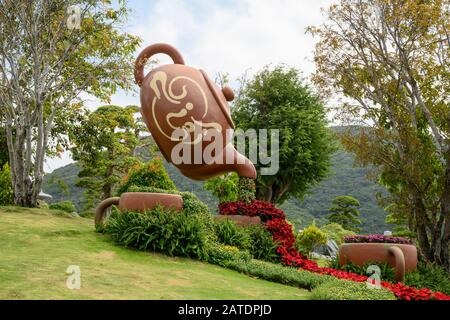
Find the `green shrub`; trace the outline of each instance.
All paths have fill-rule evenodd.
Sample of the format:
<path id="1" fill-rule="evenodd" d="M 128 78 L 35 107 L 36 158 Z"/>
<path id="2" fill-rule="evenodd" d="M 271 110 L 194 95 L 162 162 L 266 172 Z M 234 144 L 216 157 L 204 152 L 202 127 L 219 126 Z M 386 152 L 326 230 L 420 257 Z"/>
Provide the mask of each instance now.
<path id="1" fill-rule="evenodd" d="M 210 191 L 213 195 L 217 197 L 219 201 L 219 203 L 237 201 L 238 195 L 237 185 L 239 180 L 239 176 L 233 172 L 226 174 L 210 179 L 203 185 L 204 189 Z"/>
<path id="2" fill-rule="evenodd" d="M 162 160 L 159 158 L 155 158 L 150 161 L 144 164 L 138 164 L 129 170 L 127 177 L 126 175 L 118 188 L 117 193 L 119 195 L 125 192 L 130 192 L 129 188 L 132 186 L 143 187 L 150 187 L 157 188 L 165 190 L 176 190 L 175 184 L 173 182 L 170 178 L 164 167 Z"/>
<path id="3" fill-rule="evenodd" d="M 9 163 L 5 163 L 0 171 L 0 205 L 4 206 L 13 204 L 14 200 L 13 198 L 14 194 L 12 184 L 10 168 L 8 164 Z"/>
<path id="4" fill-rule="evenodd" d="M 330 263 L 331 268 L 333 268 L 337 270 L 341 270 L 358 274 L 368 276 L 367 270 L 370 265 L 375 265 L 379 267 L 381 272 L 380 275 L 381 280 L 395 283 L 395 271 L 388 263 L 370 262 L 367 263 L 363 266 L 359 266 L 349 262 L 344 265 L 340 266 L 339 263 L 339 257 L 333 259 Z"/>
<path id="5" fill-rule="evenodd" d="M 450 276 L 445 270 L 438 266 L 438 265 L 421 261 L 418 265 L 416 270 L 410 273 L 405 275 L 405 284 L 411 286 L 418 288 L 428 288 L 434 291 L 438 291 L 450 295 Z"/>
<path id="6" fill-rule="evenodd" d="M 242 262 L 248 261 L 251 259 L 251 255 L 246 251 L 241 251 L 236 247 L 214 243 L 211 243 L 207 248 L 206 254 L 205 261 L 214 264 L 219 265 L 223 267 L 227 267 L 229 263 L 233 261 L 237 261 Z"/>
<path id="7" fill-rule="evenodd" d="M 316 226 L 314 222 L 300 233 L 298 235 L 296 241 L 296 246 L 299 251 L 309 254 L 315 245 L 324 244 L 327 242 L 327 235 L 323 232 Z"/>
<path id="8" fill-rule="evenodd" d="M 355 282 L 347 280 L 338 279 L 334 279 L 330 281 L 324 281 L 312 290 L 312 298 L 316 300 L 396 300 L 394 294 L 386 289 L 382 288 L 378 289 L 374 289 L 368 288 L 365 282 Z"/>
<path id="9" fill-rule="evenodd" d="M 250 236 L 246 229 L 237 226 L 235 222 L 230 220 L 219 221 L 215 222 L 215 233 L 219 242 L 224 245 L 235 246 L 243 250 L 249 250 L 252 244 Z"/>
<path id="10" fill-rule="evenodd" d="M 261 225 L 256 225 L 254 226 L 249 226 L 245 228 L 249 235 L 251 240 L 250 252 L 255 259 L 263 260 L 270 262 L 275 262 L 279 261 L 279 256 L 276 252 L 278 245 L 273 239 L 272 235 Z"/>
<path id="11" fill-rule="evenodd" d="M 171 256 L 182 256 L 203 259 L 205 258 L 207 241 L 208 239 L 204 221 L 201 216 L 194 214 L 189 214 L 185 211 L 178 213 L 158 207 L 153 209 L 144 213 L 130 212 L 119 213 L 114 211 L 111 214 L 104 227 L 104 232 L 111 235 L 113 239 L 125 246 L 132 247 L 142 250 L 151 250 L 165 253 Z"/>
<path id="12" fill-rule="evenodd" d="M 320 229 L 327 234 L 328 238 L 334 240 L 339 246 L 343 241 L 344 237 L 356 235 L 355 232 L 348 230 L 344 229 L 340 224 L 336 223 L 330 223 L 326 225 L 320 228 Z"/>
<path id="13" fill-rule="evenodd" d="M 255 182 L 253 179 L 244 177 L 240 177 L 237 186 L 237 192 L 238 200 L 248 203 L 250 203 L 254 200 L 255 200 L 256 189 Z"/>
<path id="14" fill-rule="evenodd" d="M 70 213 L 76 212 L 76 208 L 72 201 L 61 201 L 59 202 L 53 203 L 49 205 L 49 208 L 55 210 L 60 210 L 65 212 Z"/>

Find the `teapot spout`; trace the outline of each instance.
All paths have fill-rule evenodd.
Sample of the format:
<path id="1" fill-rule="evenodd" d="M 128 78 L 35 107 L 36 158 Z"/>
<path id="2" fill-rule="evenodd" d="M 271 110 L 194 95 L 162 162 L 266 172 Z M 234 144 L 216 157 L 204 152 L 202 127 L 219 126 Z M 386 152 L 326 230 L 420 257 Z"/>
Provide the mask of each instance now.
<path id="1" fill-rule="evenodd" d="M 253 163 L 243 155 L 238 152 L 230 142 L 225 148 L 223 152 L 216 157 L 221 160 L 211 164 L 205 164 L 199 167 L 193 168 L 180 169 L 183 175 L 196 180 L 205 180 L 222 174 L 228 172 L 236 172 L 241 177 L 256 179 L 257 173 Z"/>
<path id="2" fill-rule="evenodd" d="M 236 172 L 240 177 L 244 177 L 252 179 L 256 179 L 257 173 L 255 168 L 252 162 L 246 157 L 240 153 L 230 144 L 226 146 L 228 147 L 229 146 L 233 155 L 233 159 L 234 159 L 233 163 L 231 166 L 232 170 L 230 171 Z"/>

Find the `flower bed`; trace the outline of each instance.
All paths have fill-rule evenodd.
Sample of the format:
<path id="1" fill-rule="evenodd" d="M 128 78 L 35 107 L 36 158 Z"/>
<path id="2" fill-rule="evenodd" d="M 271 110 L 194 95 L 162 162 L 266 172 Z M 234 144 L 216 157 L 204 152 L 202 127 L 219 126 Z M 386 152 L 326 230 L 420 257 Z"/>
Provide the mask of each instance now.
<path id="1" fill-rule="evenodd" d="M 407 238 L 388 236 L 387 236 L 376 234 L 372 235 L 362 235 L 348 236 L 344 238 L 344 242 L 347 243 L 386 243 L 407 244 L 412 244 L 411 240 Z"/>
<path id="2" fill-rule="evenodd" d="M 288 266 L 296 267 L 313 272 L 325 275 L 331 275 L 337 278 L 351 280 L 357 282 L 366 282 L 369 277 L 331 268 L 319 267 L 316 262 L 309 260 L 297 251 L 294 246 L 295 242 L 295 237 L 290 224 L 286 222 L 284 212 L 273 205 L 259 200 L 256 200 L 249 204 L 242 202 L 233 202 L 223 203 L 219 205 L 219 213 L 225 215 L 238 215 L 259 216 L 267 229 L 272 235 L 273 239 L 279 243 L 277 250 L 282 263 Z M 392 291 L 398 299 L 405 300 L 450 300 L 450 296 L 444 294 L 439 292 L 434 292 L 426 288 L 420 289 L 413 288 L 400 283 L 381 282 L 382 286 Z M 404 238 L 386 237 L 382 236 L 382 238 L 389 238 L 402 239 Z"/>

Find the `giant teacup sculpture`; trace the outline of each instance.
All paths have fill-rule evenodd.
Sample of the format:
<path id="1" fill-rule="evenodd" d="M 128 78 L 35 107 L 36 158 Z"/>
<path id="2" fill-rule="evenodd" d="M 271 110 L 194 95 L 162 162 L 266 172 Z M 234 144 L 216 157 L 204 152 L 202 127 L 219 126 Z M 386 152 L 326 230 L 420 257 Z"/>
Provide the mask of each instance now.
<path id="1" fill-rule="evenodd" d="M 140 87 L 141 113 L 148 128 L 165 159 L 176 166 L 184 176 L 197 180 L 204 180 L 228 172 L 235 172 L 241 177 L 256 179 L 256 170 L 251 161 L 237 151 L 231 142 L 233 134 L 234 124 L 231 118 L 228 102 L 234 100 L 234 92 L 228 87 L 220 88 L 210 80 L 205 72 L 185 65 L 183 57 L 174 47 L 166 44 L 155 44 L 149 46 L 142 51 L 135 62 L 135 80 Z M 150 209 L 159 204 L 180 211 L 182 207 L 179 195 L 151 193 L 125 193 L 119 198 L 109 198 L 100 203 L 96 211 L 96 224 L 101 224 L 105 216 L 106 209 L 113 204 L 119 205 L 121 211 L 131 210 L 142 211 Z M 167 64 L 154 69 L 144 77 L 144 67 L 148 58 L 159 53 L 167 54 L 173 60 L 174 64 Z M 204 151 L 208 151 L 208 158 L 204 157 Z"/>

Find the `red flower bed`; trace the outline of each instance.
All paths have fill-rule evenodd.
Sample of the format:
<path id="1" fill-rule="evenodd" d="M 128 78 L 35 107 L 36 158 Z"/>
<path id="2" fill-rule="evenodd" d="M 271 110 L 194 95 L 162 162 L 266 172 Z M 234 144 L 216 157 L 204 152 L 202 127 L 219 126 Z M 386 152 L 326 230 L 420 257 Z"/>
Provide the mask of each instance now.
<path id="1" fill-rule="evenodd" d="M 305 257 L 295 249 L 295 237 L 291 225 L 286 221 L 284 212 L 273 205 L 259 200 L 255 200 L 249 204 L 240 201 L 223 203 L 219 205 L 219 212 L 223 215 L 236 215 L 259 216 L 267 229 L 272 235 L 273 239 L 279 243 L 277 251 L 283 264 L 289 266 L 296 267 L 313 272 L 326 275 L 331 275 L 337 278 L 342 279 L 351 280 L 357 282 L 365 282 L 369 278 L 366 276 L 335 269 L 323 267 L 319 267 L 316 262 L 310 260 Z M 403 300 L 450 300 L 450 296 L 424 288 L 420 289 L 413 288 L 400 283 L 381 282 L 382 286 L 392 291 L 397 298 Z"/>

